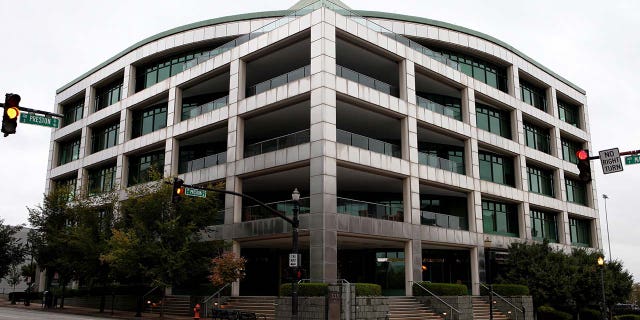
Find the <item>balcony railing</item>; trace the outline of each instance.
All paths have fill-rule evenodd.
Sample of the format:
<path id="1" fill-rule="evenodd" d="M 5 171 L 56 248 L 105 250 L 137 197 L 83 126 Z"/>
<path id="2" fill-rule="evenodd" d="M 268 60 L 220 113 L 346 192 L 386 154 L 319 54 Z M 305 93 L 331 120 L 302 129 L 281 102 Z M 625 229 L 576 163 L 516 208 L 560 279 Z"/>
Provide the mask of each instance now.
<path id="1" fill-rule="evenodd" d="M 425 225 L 436 226 L 444 228 L 460 230 L 468 230 L 468 221 L 467 217 L 463 217 L 438 213 L 427 211 L 421 211 L 421 224 Z"/>
<path id="2" fill-rule="evenodd" d="M 228 95 L 217 99 L 194 107 L 189 108 L 186 113 L 183 109 L 182 118 L 183 121 L 214 110 L 222 107 L 228 105 Z"/>
<path id="3" fill-rule="evenodd" d="M 180 164 L 179 173 L 182 173 L 194 171 L 225 163 L 226 163 L 227 154 L 225 150 L 224 152 L 219 153 L 200 158 L 191 160 Z"/>
<path id="4" fill-rule="evenodd" d="M 384 82 L 365 75 L 358 72 L 342 66 L 336 64 L 336 75 L 347 79 L 361 84 L 371 88 L 375 89 L 384 93 L 396 96 L 398 95 L 398 87 L 388 84 Z"/>
<path id="5" fill-rule="evenodd" d="M 458 69 L 458 64 L 448 59 L 444 56 L 425 47 L 405 37 L 383 27 L 372 21 L 357 14 L 349 9 L 340 6 L 328 0 L 318 0 L 296 11 L 292 12 L 288 15 L 280 18 L 249 33 L 238 37 L 218 47 L 206 52 L 200 54 L 185 64 L 185 70 L 194 66 L 200 64 L 217 55 L 221 54 L 249 41 L 289 23 L 291 21 L 322 7 L 326 7 L 347 18 L 374 31 L 378 32 L 423 54 L 455 69 Z"/>
<path id="6" fill-rule="evenodd" d="M 448 159 L 442 158 L 435 155 L 419 151 L 418 154 L 418 160 L 420 164 L 424 164 L 428 166 L 453 172 L 461 174 L 465 174 L 465 169 L 463 164 L 458 162 L 452 161 Z"/>
<path id="7" fill-rule="evenodd" d="M 347 214 L 355 216 L 365 217 L 402 222 L 404 219 L 403 209 L 402 205 L 388 205 L 345 198 L 339 197 L 337 199 L 337 213 Z"/>
<path id="8" fill-rule="evenodd" d="M 400 146 L 389 143 L 346 131 L 339 129 L 336 130 L 337 136 L 337 142 L 341 143 L 384 154 L 400 158 L 401 156 L 401 150 Z"/>
<path id="9" fill-rule="evenodd" d="M 310 142 L 310 132 L 309 128 L 304 130 L 300 131 L 286 135 L 255 143 L 245 146 L 244 158 L 268 152 L 279 150 L 293 146 L 302 144 Z"/>
<path id="10" fill-rule="evenodd" d="M 446 116 L 460 121 L 462 120 L 462 116 L 460 108 L 456 108 L 448 106 L 443 105 L 420 96 L 416 96 L 417 105 L 432 111 Z"/>
<path id="11" fill-rule="evenodd" d="M 242 212 L 242 221 L 248 221 L 271 218 L 275 217 L 272 212 L 259 205 L 252 205 L 243 207 Z M 269 206 L 287 216 L 293 216 L 293 212 L 294 204 L 293 200 L 286 200 L 277 202 L 265 203 Z M 299 214 L 308 214 L 310 211 L 310 204 L 309 197 L 299 198 L 300 209 Z"/>
<path id="12" fill-rule="evenodd" d="M 255 95 L 294 81 L 306 77 L 310 75 L 310 65 L 308 65 L 303 67 L 299 68 L 282 75 L 273 78 L 262 82 L 252 86 L 247 89 L 247 97 Z"/>
<path id="13" fill-rule="evenodd" d="M 204 62 L 210 58 L 230 50 L 240 45 L 258 37 L 265 33 L 269 32 L 278 28 L 301 16 L 303 16 L 323 6 L 323 0 L 320 0 L 296 11 L 292 12 L 288 15 L 280 18 L 253 31 L 228 42 L 212 50 L 203 53 L 188 62 L 187 63 L 185 69 L 189 68 Z"/>
<path id="14" fill-rule="evenodd" d="M 455 62 L 448 59 L 439 53 L 433 51 L 421 45 L 420 44 L 394 32 L 370 20 L 359 15 L 355 12 L 347 8 L 341 6 L 328 0 L 319 0 L 324 3 L 324 6 L 341 15 L 346 17 L 357 23 L 386 36 L 429 57 L 458 70 L 458 64 Z"/>

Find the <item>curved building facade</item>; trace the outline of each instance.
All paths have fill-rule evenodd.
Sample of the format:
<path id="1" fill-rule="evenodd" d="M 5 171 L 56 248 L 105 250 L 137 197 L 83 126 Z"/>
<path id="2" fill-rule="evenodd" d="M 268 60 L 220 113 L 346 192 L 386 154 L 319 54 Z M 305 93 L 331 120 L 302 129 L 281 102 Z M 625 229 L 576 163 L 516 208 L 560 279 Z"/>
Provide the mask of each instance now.
<path id="1" fill-rule="evenodd" d="M 291 193 L 295 187 L 301 192 L 300 241 L 305 277 L 325 281 L 373 282 L 382 285 L 385 295 L 411 294 L 409 281 L 464 283 L 477 295 L 479 282 L 485 281 L 487 261 L 499 273 L 504 250 L 512 242 L 548 241 L 560 248 L 601 247 L 595 182 L 583 183 L 578 179 L 575 150 L 591 147 L 585 91 L 505 43 L 479 32 L 428 19 L 386 13 L 351 10 L 343 4 L 323 0 L 300 2 L 289 10 L 240 15 L 204 21 L 164 32 L 134 45 L 58 90 L 55 111 L 65 115 L 62 127 L 52 132 L 47 189 L 70 184 L 78 193 L 100 193 L 148 182 L 148 168 L 157 167 L 166 177 L 179 176 L 189 185 L 224 182 L 226 190 L 246 193 L 289 215 L 292 211 Z M 228 194 L 212 237 L 232 241 L 234 250 L 248 258 L 246 279 L 234 287 L 234 295 L 274 295 L 287 274 L 292 228 L 282 219 L 274 218 L 254 204 Z"/>

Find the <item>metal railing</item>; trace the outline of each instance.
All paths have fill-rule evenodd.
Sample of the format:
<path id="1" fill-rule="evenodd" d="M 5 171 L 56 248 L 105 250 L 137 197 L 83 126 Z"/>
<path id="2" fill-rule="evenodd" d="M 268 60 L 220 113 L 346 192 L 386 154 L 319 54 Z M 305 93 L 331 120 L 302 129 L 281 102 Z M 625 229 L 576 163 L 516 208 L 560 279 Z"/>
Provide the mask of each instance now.
<path id="1" fill-rule="evenodd" d="M 424 164 L 428 166 L 452 172 L 461 174 L 465 174 L 464 164 L 447 159 L 439 157 L 435 155 L 426 152 L 418 151 L 418 161 L 420 164 Z"/>
<path id="2" fill-rule="evenodd" d="M 230 50 L 240 45 L 258 37 L 268 32 L 276 29 L 290 22 L 298 17 L 303 16 L 323 6 L 323 0 L 320 0 L 282 17 L 244 35 L 238 37 L 218 47 L 206 52 L 200 54 L 195 58 L 187 62 L 184 69 L 190 68 L 201 63 L 202 63 L 210 58 Z"/>
<path id="3" fill-rule="evenodd" d="M 462 117 L 461 110 L 462 109 L 443 105 L 426 98 L 416 95 L 416 103 L 418 106 L 432 111 L 454 119 L 461 121 Z"/>
<path id="4" fill-rule="evenodd" d="M 242 208 L 242 221 L 249 221 L 269 218 L 273 218 L 275 216 L 270 211 L 259 205 L 255 205 L 251 206 L 247 206 Z M 271 202 L 265 204 L 271 207 L 280 212 L 286 216 L 293 216 L 294 202 L 293 200 L 285 200 L 283 201 Z M 306 214 L 310 212 L 310 197 L 301 197 L 299 200 L 299 214 Z"/>
<path id="5" fill-rule="evenodd" d="M 180 164 L 179 173 L 182 173 L 194 171 L 225 163 L 226 163 L 227 153 L 224 151 L 219 153 L 199 158 L 188 161 Z"/>
<path id="6" fill-rule="evenodd" d="M 206 298 L 202 301 L 202 306 L 204 309 L 204 314 L 205 318 L 209 318 L 209 310 L 208 306 L 211 301 L 217 297 L 216 306 L 220 306 L 221 304 L 220 298 L 221 296 L 221 292 L 225 289 L 231 285 L 231 283 L 228 283 L 222 287 L 210 296 Z"/>
<path id="7" fill-rule="evenodd" d="M 400 146 L 379 140 L 371 138 L 339 129 L 336 130 L 337 138 L 337 142 L 353 146 L 399 158 L 401 157 L 401 150 Z"/>
<path id="8" fill-rule="evenodd" d="M 389 84 L 358 72 L 350 69 L 344 66 L 336 65 L 336 75 L 358 83 L 377 90 L 390 95 L 398 96 L 398 87 Z"/>
<path id="9" fill-rule="evenodd" d="M 485 284 L 481 282 L 478 283 L 478 284 L 488 290 L 492 296 L 497 297 L 505 303 L 507 304 L 514 309 L 515 317 L 516 320 L 518 319 L 518 314 L 522 314 L 522 318 L 524 319 L 525 313 L 524 315 L 524 310 L 519 308 L 499 294 L 494 291 L 493 291 L 492 287 L 488 286 Z M 490 301 L 492 300 L 490 299 L 489 303 L 494 305 L 494 301 Z"/>
<path id="10" fill-rule="evenodd" d="M 246 146 L 244 152 L 244 156 L 245 158 L 268 152 L 279 150 L 301 144 L 310 142 L 310 129 L 306 129 L 300 131 L 274 138 L 251 144 Z"/>
<path id="11" fill-rule="evenodd" d="M 438 213 L 427 211 L 421 211 L 421 224 L 459 230 L 468 230 L 467 217 L 463 217 Z"/>
<path id="12" fill-rule="evenodd" d="M 358 200 L 340 197 L 337 197 L 337 213 L 348 214 L 355 216 L 366 217 L 400 222 L 404 221 L 404 213 L 402 205 L 396 206 Z"/>
<path id="13" fill-rule="evenodd" d="M 434 297 L 443 304 L 448 307 L 450 311 L 450 314 L 453 318 L 453 312 L 455 311 L 457 315 L 457 319 L 461 318 L 460 317 L 460 313 L 462 313 L 457 309 L 429 290 L 420 284 L 420 283 L 409 280 L 408 282 L 416 285 L 420 288 Z"/>
<path id="14" fill-rule="evenodd" d="M 189 107 L 187 113 L 183 110 L 181 118 L 182 122 L 183 121 L 214 110 L 221 108 L 228 105 L 228 100 L 229 96 L 228 95 L 194 107 Z"/>
<path id="15" fill-rule="evenodd" d="M 414 41 L 409 39 L 390 30 L 368 19 L 361 16 L 355 12 L 347 8 L 345 8 L 335 3 L 328 0 L 321 0 L 324 6 L 341 15 L 346 17 L 355 22 L 377 32 L 381 33 L 389 38 L 415 50 L 431 58 L 458 70 L 458 63 L 450 60 L 441 54 L 427 48 Z"/>
<path id="16" fill-rule="evenodd" d="M 269 90 L 294 81 L 301 79 L 305 77 L 310 76 L 310 65 L 305 66 L 278 76 L 251 86 L 247 90 L 246 96 L 249 97 Z"/>

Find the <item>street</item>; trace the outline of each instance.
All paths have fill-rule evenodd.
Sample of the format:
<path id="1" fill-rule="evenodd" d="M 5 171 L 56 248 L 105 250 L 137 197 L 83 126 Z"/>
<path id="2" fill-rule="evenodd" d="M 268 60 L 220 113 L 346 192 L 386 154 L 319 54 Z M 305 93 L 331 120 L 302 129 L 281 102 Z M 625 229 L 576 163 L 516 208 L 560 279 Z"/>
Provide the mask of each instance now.
<path id="1" fill-rule="evenodd" d="M 109 319 L 111 318 L 99 317 L 95 317 L 52 312 L 48 312 L 37 310 L 30 310 L 22 308 L 12 308 L 0 307 L 0 320 L 11 319 L 30 319 L 39 320 L 43 319 L 52 320 L 58 320 L 69 319 L 82 320 Z"/>

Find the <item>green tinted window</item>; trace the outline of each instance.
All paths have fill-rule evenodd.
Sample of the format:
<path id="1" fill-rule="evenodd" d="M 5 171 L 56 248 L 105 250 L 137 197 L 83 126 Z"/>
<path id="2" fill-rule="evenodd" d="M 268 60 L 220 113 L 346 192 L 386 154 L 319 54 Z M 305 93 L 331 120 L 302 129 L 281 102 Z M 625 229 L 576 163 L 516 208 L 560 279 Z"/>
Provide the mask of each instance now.
<path id="1" fill-rule="evenodd" d="M 570 232 L 571 244 L 576 246 L 591 247 L 591 237 L 590 220 L 573 218 L 569 218 Z"/>
<path id="2" fill-rule="evenodd" d="M 546 170 L 534 167 L 527 167 L 528 178 L 529 186 L 529 191 L 536 193 L 553 197 L 554 196 L 553 179 L 553 171 L 549 170 Z"/>
<path id="3" fill-rule="evenodd" d="M 547 107 L 546 90 L 538 87 L 524 80 L 520 79 L 521 97 L 522 101 L 544 111 L 547 111 Z"/>
<path id="4" fill-rule="evenodd" d="M 527 146 L 546 153 L 550 153 L 550 137 L 549 130 L 544 128 L 543 128 L 527 123 L 524 124 L 525 134 L 525 138 Z"/>
<path id="5" fill-rule="evenodd" d="M 515 205 L 494 201 L 486 200 L 482 200 L 483 224 L 484 233 L 497 234 L 509 236 L 519 236 L 517 209 Z"/>
<path id="6" fill-rule="evenodd" d="M 550 242 L 556 243 L 558 242 L 557 219 L 557 215 L 553 213 L 549 213 L 532 209 L 530 210 L 531 228 L 531 234 L 533 239 L 542 241 L 542 240 L 546 239 Z"/>
<path id="7" fill-rule="evenodd" d="M 576 154 L 577 151 L 582 149 L 581 143 L 572 141 L 562 138 L 561 141 L 562 147 L 562 151 L 563 159 L 572 163 L 578 164 L 578 160 Z"/>
<path id="8" fill-rule="evenodd" d="M 164 159 L 164 150 L 157 151 L 137 156 L 131 156 L 129 159 L 129 165 L 128 186 L 136 185 L 137 184 L 151 181 L 155 178 L 154 173 L 161 177 L 163 173 Z"/>
<path id="9" fill-rule="evenodd" d="M 570 202 L 587 206 L 586 188 L 585 184 L 576 180 L 565 178 L 565 182 L 567 201 Z"/>
<path id="10" fill-rule="evenodd" d="M 579 127 L 579 107 L 574 106 L 564 102 L 560 100 L 557 100 L 558 108 L 558 114 L 560 119 L 576 127 Z"/>
<path id="11" fill-rule="evenodd" d="M 513 160 L 509 157 L 495 154 L 483 151 L 479 151 L 480 173 L 480 178 L 483 180 L 511 186 L 515 186 L 515 180 L 513 168 Z"/>
<path id="12" fill-rule="evenodd" d="M 156 105 L 140 110 L 133 112 L 132 138 L 140 137 L 141 136 L 166 127 L 167 115 L 167 108 L 166 103 L 161 103 L 163 104 Z"/>
<path id="13" fill-rule="evenodd" d="M 510 117 L 509 112 L 476 102 L 476 123 L 477 127 L 509 139 L 511 139 L 511 134 Z"/>

